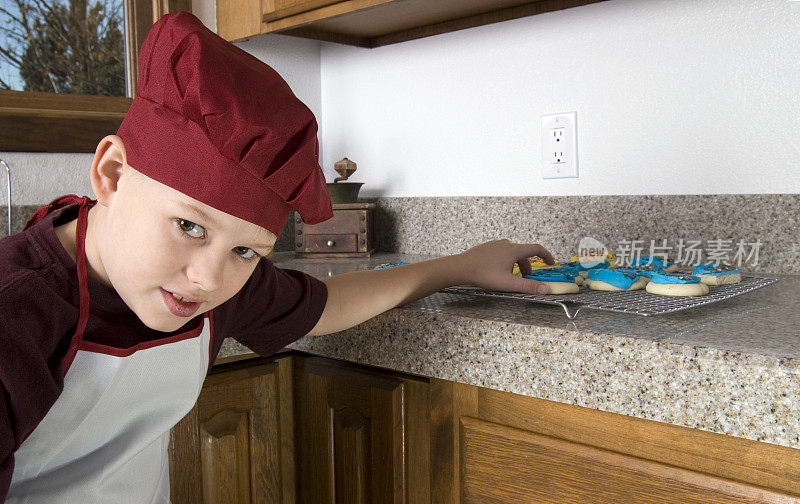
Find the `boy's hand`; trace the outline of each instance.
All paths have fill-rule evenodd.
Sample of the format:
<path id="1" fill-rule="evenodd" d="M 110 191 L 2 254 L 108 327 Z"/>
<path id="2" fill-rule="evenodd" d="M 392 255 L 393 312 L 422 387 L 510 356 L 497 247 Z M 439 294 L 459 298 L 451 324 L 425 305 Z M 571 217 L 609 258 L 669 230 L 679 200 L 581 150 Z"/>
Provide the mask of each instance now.
<path id="1" fill-rule="evenodd" d="M 524 275 L 530 275 L 532 270 L 528 257 L 539 256 L 549 265 L 554 264 L 554 258 L 550 252 L 540 245 L 536 244 L 515 244 L 506 239 L 501 239 L 484 243 L 455 256 L 463 269 L 466 283 L 491 290 L 504 291 L 511 291 L 532 294 L 544 293 L 547 289 L 542 283 L 535 280 L 523 278 L 512 274 L 513 266 L 515 262 L 519 264 L 520 272 Z M 545 290 L 540 291 L 540 287 Z"/>

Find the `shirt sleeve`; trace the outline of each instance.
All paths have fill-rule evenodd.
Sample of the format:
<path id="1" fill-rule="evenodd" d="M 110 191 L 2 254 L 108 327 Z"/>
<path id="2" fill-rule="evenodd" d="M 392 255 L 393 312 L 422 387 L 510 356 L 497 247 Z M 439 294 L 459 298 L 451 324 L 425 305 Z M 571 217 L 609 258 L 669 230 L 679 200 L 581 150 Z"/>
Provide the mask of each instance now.
<path id="1" fill-rule="evenodd" d="M 327 301 L 327 289 L 324 283 L 317 279 L 300 271 L 277 268 L 268 259 L 262 259 L 254 272 L 239 292 L 225 303 L 214 309 L 214 330 L 221 338 L 232 337 L 255 352 L 261 355 L 271 355 L 279 351 L 285 346 L 307 334 L 317 323 L 321 316 Z"/>
<path id="2" fill-rule="evenodd" d="M 61 373 L 61 362 L 69 344 L 70 327 L 60 323 L 56 315 L 58 304 L 36 300 L 43 299 L 44 286 L 30 276 L 5 287 L 0 293 L 0 402 L 0 498 L 0 503 L 4 501 L 8 491 L 14 468 L 14 453 L 45 416 L 63 390 L 63 377 Z"/>

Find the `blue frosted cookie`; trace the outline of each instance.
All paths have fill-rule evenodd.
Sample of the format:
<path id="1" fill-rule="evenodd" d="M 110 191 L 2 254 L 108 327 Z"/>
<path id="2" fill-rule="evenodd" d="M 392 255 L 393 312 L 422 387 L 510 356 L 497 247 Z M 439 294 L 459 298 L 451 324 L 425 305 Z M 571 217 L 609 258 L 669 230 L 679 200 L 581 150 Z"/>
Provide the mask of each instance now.
<path id="1" fill-rule="evenodd" d="M 588 276 L 586 282 L 590 289 L 595 290 L 611 291 L 634 290 L 638 290 L 644 288 L 647 282 L 647 278 L 638 273 L 619 269 L 593 269 L 588 272 Z"/>
<path id="2" fill-rule="evenodd" d="M 651 276 L 651 280 L 646 287 L 647 292 L 654 294 L 672 296 L 695 296 L 708 294 L 709 290 L 707 285 L 701 282 L 699 277 L 691 275 L 668 273 L 658 273 L 654 272 Z"/>
<path id="3" fill-rule="evenodd" d="M 576 281 L 576 275 L 568 270 L 559 271 L 547 270 L 535 270 L 529 275 L 523 275 L 524 278 L 533 279 L 544 283 L 547 288 L 546 294 L 565 294 L 576 293 L 580 290 Z"/>
<path id="4" fill-rule="evenodd" d="M 678 267 L 676 263 L 669 259 L 665 260 L 660 257 L 654 256 L 641 256 L 632 258 L 630 262 L 631 266 L 638 267 L 636 266 L 655 265 L 664 269 L 666 273 L 671 273 L 677 271 Z"/>
<path id="5" fill-rule="evenodd" d="M 660 266 L 655 264 L 651 264 L 649 265 L 642 265 L 623 268 L 620 268 L 620 270 L 639 274 L 646 277 L 649 280 L 653 273 L 665 273 L 664 269 Z"/>
<path id="6" fill-rule="evenodd" d="M 372 269 L 384 269 L 397 266 L 405 265 L 409 264 L 403 261 L 400 261 L 396 262 L 384 263 L 378 266 L 376 266 Z"/>
<path id="7" fill-rule="evenodd" d="M 702 282 L 708 285 L 722 285 L 738 283 L 741 281 L 741 274 L 738 268 L 725 265 L 716 265 L 712 263 L 708 264 L 701 264 L 696 266 L 693 274 L 699 277 Z"/>

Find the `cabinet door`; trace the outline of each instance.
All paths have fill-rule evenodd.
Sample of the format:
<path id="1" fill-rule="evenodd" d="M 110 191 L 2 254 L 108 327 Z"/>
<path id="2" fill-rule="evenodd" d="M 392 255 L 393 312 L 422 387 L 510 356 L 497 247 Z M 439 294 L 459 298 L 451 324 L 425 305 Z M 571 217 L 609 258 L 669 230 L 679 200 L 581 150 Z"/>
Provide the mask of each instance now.
<path id="1" fill-rule="evenodd" d="M 194 503 L 295 503 L 295 482 L 292 383 L 292 357 L 282 357 L 259 364 L 245 363 L 220 368 L 207 378 L 195 408 L 173 428 L 170 449 L 171 500 L 173 504 Z"/>
<path id="2" fill-rule="evenodd" d="M 314 357 L 296 359 L 297 406 L 298 472 L 300 503 L 430 503 L 429 478 L 428 388 L 426 381 Z"/>
<path id="3" fill-rule="evenodd" d="M 435 503 L 556 504 L 713 504 L 800 503 L 800 451 L 702 431 L 439 380 L 430 379 L 431 408 L 432 464 L 437 470 L 433 475 L 432 490 Z"/>
<path id="4" fill-rule="evenodd" d="M 268 22 L 309 11 L 341 2 L 342 0 L 263 0 L 263 21 Z"/>

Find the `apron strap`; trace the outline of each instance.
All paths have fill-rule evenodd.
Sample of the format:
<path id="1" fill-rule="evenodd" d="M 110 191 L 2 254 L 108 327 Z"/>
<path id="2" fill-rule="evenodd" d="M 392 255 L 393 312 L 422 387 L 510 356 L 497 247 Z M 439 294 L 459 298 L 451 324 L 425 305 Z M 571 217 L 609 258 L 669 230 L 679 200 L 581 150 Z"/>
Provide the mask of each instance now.
<path id="1" fill-rule="evenodd" d="M 69 348 L 62 362 L 62 376 L 65 376 L 75 357 L 88 321 L 89 309 L 89 296 L 87 280 L 87 271 L 85 247 L 85 241 L 88 224 L 89 199 L 85 197 L 80 199 L 81 204 L 77 221 L 76 240 L 77 271 L 79 283 L 79 317 L 77 327 L 71 339 Z"/>
<path id="2" fill-rule="evenodd" d="M 89 309 L 89 296 L 87 280 L 87 271 L 85 247 L 85 241 L 87 229 L 89 205 L 93 200 L 87 197 L 81 197 L 71 194 L 57 198 L 47 205 L 40 207 L 28 221 L 23 229 L 27 229 L 41 221 L 47 214 L 58 209 L 76 204 L 80 206 L 77 222 L 76 237 L 76 254 L 77 272 L 79 284 L 79 317 L 75 332 L 71 338 L 69 347 L 62 363 L 62 376 L 65 376 L 75 357 L 88 321 Z"/>
<path id="3" fill-rule="evenodd" d="M 31 226 L 39 222 L 50 212 L 61 208 L 67 206 L 78 204 L 79 205 L 83 205 L 90 201 L 88 197 L 79 197 L 73 194 L 58 197 L 47 205 L 40 207 L 27 222 L 23 230 L 27 229 Z"/>

